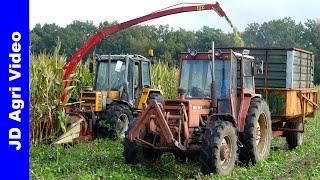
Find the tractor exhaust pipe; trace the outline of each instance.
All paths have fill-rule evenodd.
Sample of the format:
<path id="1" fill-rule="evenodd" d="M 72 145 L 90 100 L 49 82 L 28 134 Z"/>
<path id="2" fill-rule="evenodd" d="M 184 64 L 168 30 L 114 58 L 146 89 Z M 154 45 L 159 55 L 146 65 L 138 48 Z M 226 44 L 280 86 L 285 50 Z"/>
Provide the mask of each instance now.
<path id="1" fill-rule="evenodd" d="M 185 96 L 187 91 L 185 90 L 187 89 L 179 88 L 178 89 L 178 96 L 179 100 L 185 100 Z"/>
<path id="2" fill-rule="evenodd" d="M 214 42 L 212 42 L 212 73 L 211 71 L 212 75 L 211 92 L 211 102 L 212 100 L 211 104 L 213 111 L 213 112 L 217 112 L 217 102 L 216 91 L 215 74 L 215 53 Z"/>

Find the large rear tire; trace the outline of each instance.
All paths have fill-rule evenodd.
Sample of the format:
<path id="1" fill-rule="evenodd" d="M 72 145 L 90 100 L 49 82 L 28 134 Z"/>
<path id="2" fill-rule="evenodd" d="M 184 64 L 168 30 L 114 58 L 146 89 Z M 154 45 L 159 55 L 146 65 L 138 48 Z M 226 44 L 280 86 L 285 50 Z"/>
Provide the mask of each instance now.
<path id="1" fill-rule="evenodd" d="M 303 142 L 303 133 L 301 132 L 286 132 L 285 137 L 286 137 L 286 141 L 288 145 L 289 150 L 292 150 L 299 146 L 301 146 Z M 287 122 L 286 125 L 287 128 L 293 129 L 297 129 L 301 130 L 303 129 L 303 125 L 302 123 L 294 122 Z"/>
<path id="2" fill-rule="evenodd" d="M 254 164 L 259 161 L 264 160 L 267 158 L 270 152 L 271 143 L 272 135 L 272 126 L 271 117 L 268 105 L 263 99 L 259 98 L 254 98 L 251 102 L 248 111 L 244 127 L 244 132 L 240 134 L 240 139 L 243 144 L 243 148 L 240 148 L 239 160 L 243 163 L 247 164 L 251 161 L 253 165 Z"/>
<path id="3" fill-rule="evenodd" d="M 120 136 L 121 138 L 125 138 L 124 137 L 129 125 L 133 118 L 133 114 L 129 106 L 123 104 L 115 103 L 108 108 L 108 109 L 106 113 L 107 115 L 107 119 L 102 119 L 97 121 L 95 128 L 97 129 L 95 131 L 98 137 L 105 137 L 114 138 Z"/>
<path id="4" fill-rule="evenodd" d="M 221 174 L 229 174 L 234 168 L 237 155 L 237 141 L 236 130 L 230 122 L 222 121 L 216 121 L 210 126 L 206 129 L 200 153 L 199 158 L 201 165 L 201 170 L 203 174 L 209 174 L 215 172 Z"/>

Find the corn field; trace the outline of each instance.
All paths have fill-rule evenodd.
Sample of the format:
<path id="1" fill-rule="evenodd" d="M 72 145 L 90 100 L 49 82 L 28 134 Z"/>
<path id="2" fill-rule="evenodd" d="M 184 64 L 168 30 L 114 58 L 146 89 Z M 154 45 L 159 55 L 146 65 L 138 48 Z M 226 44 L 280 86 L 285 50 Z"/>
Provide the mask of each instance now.
<path id="1" fill-rule="evenodd" d="M 161 89 L 163 91 L 164 95 L 164 97 L 168 99 L 172 99 L 176 97 L 177 91 L 177 85 L 178 73 L 178 69 L 173 67 L 169 67 L 167 64 L 163 63 L 157 63 L 152 66 L 152 86 L 155 88 Z"/>
<path id="2" fill-rule="evenodd" d="M 30 125 L 31 131 L 31 143 L 36 144 L 42 142 L 51 142 L 57 138 L 62 133 L 66 130 L 66 123 L 69 117 L 64 113 L 63 108 L 66 102 L 60 102 L 60 98 L 63 93 L 67 91 L 69 94 L 68 98 L 78 99 L 81 89 L 85 86 L 91 86 L 94 74 L 90 73 L 89 70 L 88 65 L 83 65 L 80 63 L 71 78 L 71 86 L 67 89 L 64 88 L 63 73 L 63 66 L 66 61 L 66 57 L 58 55 L 59 48 L 56 48 L 55 53 L 51 55 L 42 54 L 38 55 L 31 55 L 30 75 L 31 83 L 30 89 L 31 93 L 31 111 L 30 109 L 31 119 Z M 152 69 L 153 87 L 157 88 L 161 88 L 164 93 L 166 98 L 174 98 L 176 94 L 177 77 L 178 71 L 176 68 L 171 68 L 166 64 L 162 63 L 158 63 L 153 65 Z"/>

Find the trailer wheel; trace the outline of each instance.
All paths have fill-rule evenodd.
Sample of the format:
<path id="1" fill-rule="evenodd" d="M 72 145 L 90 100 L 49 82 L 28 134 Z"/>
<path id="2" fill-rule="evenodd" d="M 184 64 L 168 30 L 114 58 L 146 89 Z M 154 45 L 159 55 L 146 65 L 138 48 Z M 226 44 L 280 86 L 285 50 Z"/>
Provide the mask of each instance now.
<path id="1" fill-rule="evenodd" d="M 124 139 L 124 152 L 125 162 L 129 164 L 146 163 L 154 163 L 158 161 L 161 155 L 161 152 L 158 151 L 151 148 L 147 148 L 143 147 L 135 142 L 128 139 L 128 134 L 129 132 L 136 122 L 136 120 L 132 120 L 134 121 L 130 122 L 129 127 L 125 134 L 127 134 L 126 135 Z M 147 133 L 145 131 L 140 134 L 143 134 L 145 140 L 148 140 L 148 138 L 151 138 L 151 134 Z"/>
<path id="2" fill-rule="evenodd" d="M 286 132 L 285 137 L 286 137 L 286 141 L 288 145 L 289 150 L 293 150 L 294 149 L 298 146 L 301 146 L 303 141 L 303 133 L 299 132 Z M 303 125 L 302 123 L 292 122 L 287 122 L 286 125 L 287 128 L 296 129 L 302 130 L 303 129 Z"/>
<path id="3" fill-rule="evenodd" d="M 250 161 L 254 164 L 259 161 L 263 160 L 267 158 L 270 152 L 272 133 L 271 117 L 270 113 L 269 108 L 266 102 L 260 98 L 254 98 L 251 102 L 248 111 L 246 119 L 243 133 L 240 133 L 240 139 L 243 144 L 243 148 L 240 148 L 239 159 L 242 163 L 248 164 Z"/>
<path id="4" fill-rule="evenodd" d="M 206 129 L 204 136 L 203 142 L 201 148 L 201 152 L 199 158 L 201 165 L 201 170 L 203 174 L 209 174 L 215 172 L 221 174 L 227 174 L 231 172 L 234 168 L 237 155 L 237 141 L 236 130 L 230 122 L 222 121 L 215 121 L 210 127 Z"/>

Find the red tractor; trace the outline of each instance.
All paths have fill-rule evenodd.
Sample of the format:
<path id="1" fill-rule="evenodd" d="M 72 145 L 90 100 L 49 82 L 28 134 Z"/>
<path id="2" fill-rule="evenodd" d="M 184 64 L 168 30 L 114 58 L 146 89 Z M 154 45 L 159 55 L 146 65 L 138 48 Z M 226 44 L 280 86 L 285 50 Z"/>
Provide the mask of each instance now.
<path id="1" fill-rule="evenodd" d="M 193 51 L 180 54 L 180 72 L 178 98 L 174 100 L 166 100 L 161 104 L 155 101 L 144 107 L 139 117 L 130 123 L 124 142 L 124 154 L 126 163 L 135 164 L 141 162 L 156 162 L 164 152 L 171 152 L 179 159 L 184 161 L 189 157 L 198 157 L 201 164 L 201 170 L 205 175 L 213 172 L 224 174 L 230 173 L 234 168 L 237 157 L 244 163 L 255 163 L 268 157 L 270 150 L 272 135 L 271 118 L 268 105 L 260 94 L 255 93 L 254 75 L 260 71 L 262 66 L 246 53 L 240 54 L 231 50 L 226 52 L 214 51 L 214 45 L 210 52 L 199 52 Z"/>

